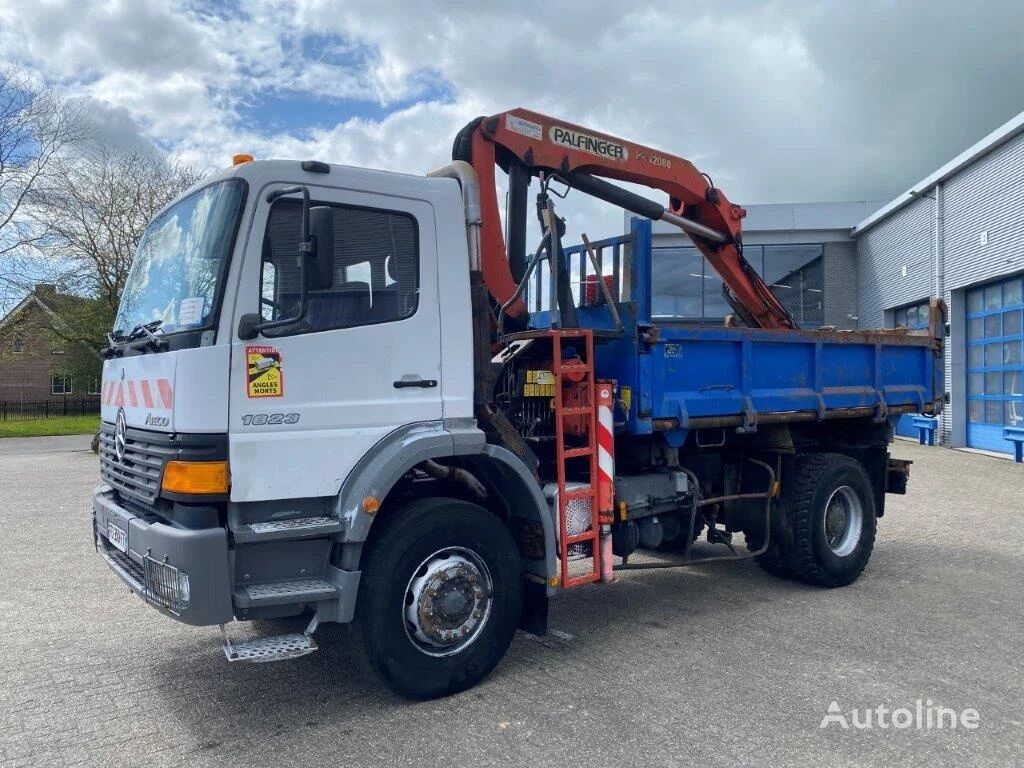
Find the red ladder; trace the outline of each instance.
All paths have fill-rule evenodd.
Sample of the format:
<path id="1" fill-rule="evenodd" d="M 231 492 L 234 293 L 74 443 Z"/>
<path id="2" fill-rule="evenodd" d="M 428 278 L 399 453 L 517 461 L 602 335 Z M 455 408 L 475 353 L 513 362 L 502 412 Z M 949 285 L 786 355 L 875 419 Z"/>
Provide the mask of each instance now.
<path id="1" fill-rule="evenodd" d="M 597 426 L 595 380 L 593 365 L 593 332 L 589 329 L 552 329 L 550 333 L 552 341 L 552 373 L 554 377 L 554 410 L 556 433 L 556 455 L 560 572 L 560 583 L 563 588 L 570 588 L 597 581 L 600 577 L 600 557 L 597 489 L 598 465 L 596 438 Z M 591 519 L 590 529 L 570 537 L 567 530 L 567 509 L 570 501 L 589 500 Z M 591 571 L 569 576 L 569 549 L 575 544 L 590 543 Z M 586 445 L 567 449 L 565 441 L 565 420 L 570 417 L 584 417 L 586 426 Z M 566 480 L 567 460 L 584 457 L 589 459 L 587 471 L 583 486 L 568 490 Z M 564 400 L 565 388 L 568 383 L 565 377 L 573 373 L 572 385 L 583 387 L 585 402 L 581 405 L 566 406 Z M 585 360 L 566 363 L 562 360 L 563 340 L 573 340 L 578 352 L 580 346 L 585 347 Z"/>

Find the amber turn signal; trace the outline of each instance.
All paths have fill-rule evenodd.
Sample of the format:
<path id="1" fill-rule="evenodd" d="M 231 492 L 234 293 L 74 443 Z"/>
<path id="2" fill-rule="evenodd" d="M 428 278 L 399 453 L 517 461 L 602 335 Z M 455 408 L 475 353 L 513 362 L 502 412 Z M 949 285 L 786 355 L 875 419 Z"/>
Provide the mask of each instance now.
<path id="1" fill-rule="evenodd" d="M 171 461 L 165 466 L 162 483 L 162 491 L 181 494 L 224 494 L 228 492 L 229 486 L 228 463 L 223 461 L 205 462 Z"/>

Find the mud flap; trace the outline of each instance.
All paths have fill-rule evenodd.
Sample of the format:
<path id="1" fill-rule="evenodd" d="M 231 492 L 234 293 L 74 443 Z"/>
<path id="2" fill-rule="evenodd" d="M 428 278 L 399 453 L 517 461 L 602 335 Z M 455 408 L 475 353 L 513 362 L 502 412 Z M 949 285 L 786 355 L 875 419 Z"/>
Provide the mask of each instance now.
<path id="1" fill-rule="evenodd" d="M 519 624 L 520 629 L 536 636 L 542 636 L 547 633 L 549 600 L 546 586 L 524 578 L 523 598 L 522 609 Z"/>

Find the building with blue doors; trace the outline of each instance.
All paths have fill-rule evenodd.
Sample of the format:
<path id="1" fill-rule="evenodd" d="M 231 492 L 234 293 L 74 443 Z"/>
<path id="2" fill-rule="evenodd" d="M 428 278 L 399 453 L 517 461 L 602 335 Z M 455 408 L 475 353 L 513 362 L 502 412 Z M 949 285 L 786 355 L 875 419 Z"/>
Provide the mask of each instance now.
<path id="1" fill-rule="evenodd" d="M 950 335 L 946 349 L 946 379 L 950 402 L 941 420 L 939 438 L 944 445 L 1012 453 L 1012 444 L 1003 438 L 1003 427 L 1024 427 L 1024 283 L 1024 113 L 1020 114 L 856 225 L 851 232 L 857 243 L 858 316 L 861 327 L 904 324 L 911 328 L 925 320 L 919 310 L 935 295 L 944 298 L 950 311 Z"/>
<path id="2" fill-rule="evenodd" d="M 949 403 L 939 425 L 938 442 L 945 446 L 974 448 L 1011 454 L 1014 448 L 1003 436 L 1004 427 L 1024 427 L 1024 112 L 972 146 L 890 202 L 812 203 L 749 205 L 743 234 L 745 254 L 804 327 L 834 326 L 839 328 L 920 327 L 926 324 L 929 299 L 942 296 L 951 312 L 945 366 Z M 721 283 L 681 232 L 658 221 L 653 224 L 654 313 L 710 324 L 720 324 L 729 309 L 721 297 Z M 915 433 L 907 416 L 898 425 L 898 433 L 911 437 Z"/>

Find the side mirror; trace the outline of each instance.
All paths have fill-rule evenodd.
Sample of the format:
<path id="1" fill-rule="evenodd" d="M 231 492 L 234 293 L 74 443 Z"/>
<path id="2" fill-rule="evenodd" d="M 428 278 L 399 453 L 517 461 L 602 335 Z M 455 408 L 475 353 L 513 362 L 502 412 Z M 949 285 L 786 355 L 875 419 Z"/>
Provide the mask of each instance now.
<path id="1" fill-rule="evenodd" d="M 262 316 L 257 313 L 248 313 L 243 315 L 240 319 L 237 331 L 238 337 L 243 340 L 250 340 L 255 339 L 258 335 L 264 322 Z"/>

